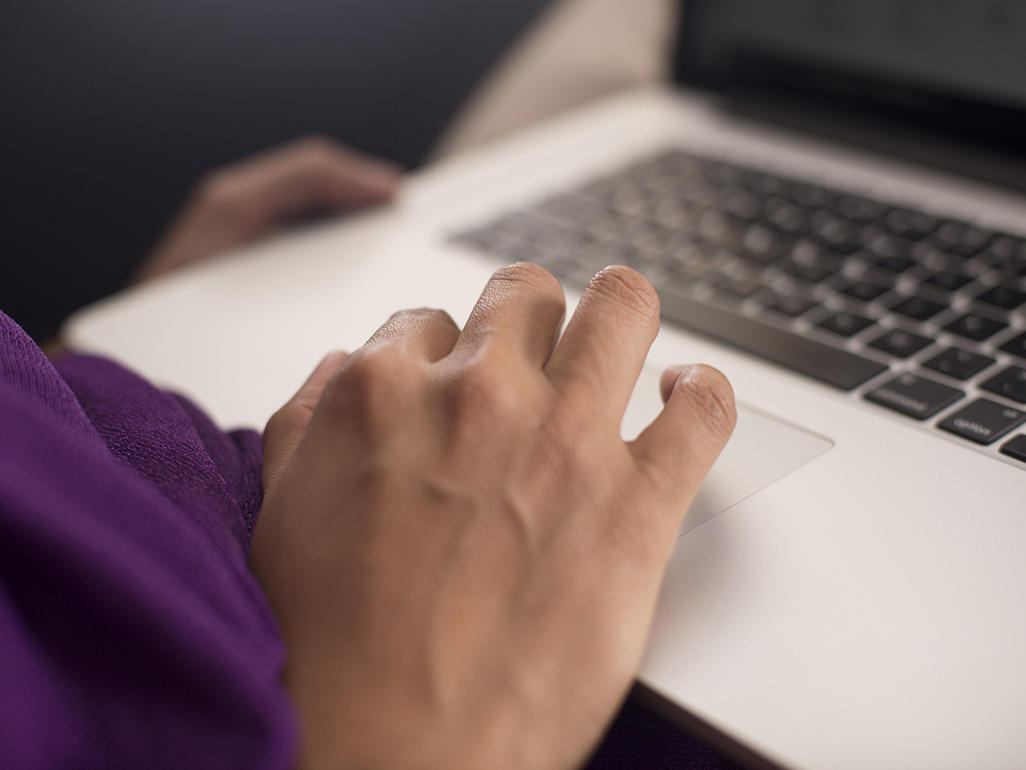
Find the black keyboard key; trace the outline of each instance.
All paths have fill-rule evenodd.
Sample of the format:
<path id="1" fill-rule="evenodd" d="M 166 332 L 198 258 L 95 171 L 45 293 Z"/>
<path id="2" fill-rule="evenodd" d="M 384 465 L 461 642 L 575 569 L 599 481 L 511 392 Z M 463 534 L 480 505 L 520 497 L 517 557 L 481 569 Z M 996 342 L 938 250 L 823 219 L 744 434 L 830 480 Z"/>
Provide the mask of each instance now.
<path id="1" fill-rule="evenodd" d="M 999 270 L 1010 275 L 1020 277 L 1026 277 L 1026 257 L 1015 259 L 1010 259 L 995 265 Z"/>
<path id="2" fill-rule="evenodd" d="M 501 217 L 491 223 L 489 227 L 511 236 L 526 240 L 531 240 L 543 233 L 552 232 L 565 232 L 562 228 L 542 218 L 519 212 L 515 212 Z"/>
<path id="3" fill-rule="evenodd" d="M 988 264 L 1008 274 L 1021 277 L 1026 275 L 1026 239 L 1006 234 L 999 234 L 988 246 L 981 256 Z"/>
<path id="4" fill-rule="evenodd" d="M 905 373 L 870 391 L 865 395 L 866 399 L 916 419 L 923 420 L 928 419 L 965 396 L 964 392 L 916 375 Z"/>
<path id="5" fill-rule="evenodd" d="M 1008 234 L 998 234 L 986 249 L 988 253 L 999 259 L 1026 259 L 1026 239 Z"/>
<path id="6" fill-rule="evenodd" d="M 867 247 L 865 258 L 872 264 L 889 272 L 902 273 L 916 265 L 916 261 L 912 256 L 914 252 L 914 244 L 906 239 L 890 236 L 886 236 L 875 240 Z"/>
<path id="7" fill-rule="evenodd" d="M 925 282 L 934 288 L 949 292 L 956 291 L 970 282 L 972 278 L 965 274 L 957 271 L 945 270 L 933 274 L 926 278 Z"/>
<path id="8" fill-rule="evenodd" d="M 583 197 L 599 201 L 606 201 L 610 197 L 618 185 L 619 181 L 617 177 L 609 176 L 603 176 L 594 178 L 575 188 L 571 191 L 572 195 Z"/>
<path id="9" fill-rule="evenodd" d="M 774 293 L 760 301 L 767 308 L 781 314 L 791 317 L 797 317 L 803 315 L 819 304 L 815 301 L 804 297 Z"/>
<path id="10" fill-rule="evenodd" d="M 888 287 L 866 280 L 859 280 L 848 283 L 838 290 L 844 294 L 864 302 L 870 302 L 876 299 L 888 291 Z"/>
<path id="11" fill-rule="evenodd" d="M 783 194 L 797 204 L 807 208 L 820 209 L 834 205 L 837 199 L 837 194 L 826 188 L 816 185 L 802 182 L 788 181 L 783 189 Z"/>
<path id="12" fill-rule="evenodd" d="M 661 294 L 662 313 L 668 320 L 840 389 L 851 390 L 887 369 L 885 365 L 821 343 L 697 301 L 671 290 L 664 290 Z"/>
<path id="13" fill-rule="evenodd" d="M 1026 462 L 1026 434 L 1020 434 L 1002 445 L 1000 449 L 1002 453 L 1019 461 Z"/>
<path id="14" fill-rule="evenodd" d="M 703 209 L 707 209 L 718 205 L 722 190 L 717 184 L 704 181 L 698 178 L 689 178 L 685 184 L 674 190 L 675 195 L 679 196 L 680 200 L 689 205 Z"/>
<path id="15" fill-rule="evenodd" d="M 740 184 L 751 191 L 763 196 L 780 196 L 785 186 L 785 181 L 779 177 L 775 175 L 754 170 L 755 169 L 744 169 L 740 178 Z"/>
<path id="16" fill-rule="evenodd" d="M 510 236 L 493 229 L 487 226 L 459 233 L 453 235 L 453 241 L 461 245 L 486 252 L 493 251 L 500 243 L 511 240 Z"/>
<path id="17" fill-rule="evenodd" d="M 712 248 L 700 244 L 686 243 L 680 245 L 670 252 L 664 255 L 660 263 L 661 267 L 676 278 L 688 283 L 694 283 L 712 274 L 721 268 L 723 261 L 721 253 Z"/>
<path id="18" fill-rule="evenodd" d="M 963 222 L 950 221 L 941 225 L 931 238 L 931 241 L 944 251 L 966 258 L 972 257 L 982 251 L 995 236 L 994 232 Z"/>
<path id="19" fill-rule="evenodd" d="M 829 268 L 837 272 L 846 264 L 846 258 L 811 239 L 805 239 L 795 245 L 791 256 L 797 261 L 809 264 L 814 264 Z"/>
<path id="20" fill-rule="evenodd" d="M 711 247 L 682 238 L 669 250 L 663 256 L 661 260 L 662 265 L 668 270 L 675 271 L 689 265 L 696 264 L 708 265 L 710 270 L 725 259 L 720 251 Z M 708 273 L 703 273 L 701 277 Z"/>
<path id="21" fill-rule="evenodd" d="M 805 209 L 779 198 L 772 198 L 767 201 L 765 209 L 765 220 L 767 225 L 784 234 L 794 237 L 801 237 L 811 232 L 812 228 L 813 215 Z"/>
<path id="22" fill-rule="evenodd" d="M 997 285 L 983 292 L 976 297 L 977 300 L 1005 310 L 1013 310 L 1017 308 L 1026 301 L 1026 293 L 1017 290 L 1006 286 Z"/>
<path id="23" fill-rule="evenodd" d="M 967 380 L 995 363 L 996 359 L 958 348 L 952 347 L 931 358 L 922 365 L 958 380 Z"/>
<path id="24" fill-rule="evenodd" d="M 667 196 L 654 202 L 648 218 L 660 226 L 674 231 L 687 233 L 689 235 L 694 231 L 702 211 L 681 201 Z"/>
<path id="25" fill-rule="evenodd" d="M 1026 359 L 1026 332 L 1012 338 L 1000 346 L 1000 350 L 1007 352 L 1022 358 Z"/>
<path id="26" fill-rule="evenodd" d="M 873 223 L 882 218 L 888 210 L 887 206 L 877 201 L 858 196 L 846 195 L 839 199 L 834 207 L 834 211 L 842 218 L 855 223 L 863 225 Z"/>
<path id="27" fill-rule="evenodd" d="M 883 225 L 891 232 L 899 236 L 912 240 L 920 240 L 936 230 L 941 223 L 939 219 L 923 212 L 904 208 L 895 208 L 888 212 L 882 219 Z"/>
<path id="28" fill-rule="evenodd" d="M 747 228 L 745 224 L 714 209 L 710 209 L 701 216 L 696 225 L 695 234 L 698 239 L 710 245 L 721 247 L 728 247 L 733 246 L 739 242 Z"/>
<path id="29" fill-rule="evenodd" d="M 635 224 L 636 220 L 621 217 L 608 212 L 604 217 L 578 229 L 580 233 L 598 244 L 607 245 L 623 240 L 629 228 Z"/>
<path id="30" fill-rule="evenodd" d="M 717 291 L 738 299 L 745 299 L 766 287 L 765 282 L 755 276 L 739 275 L 732 275 L 724 273 L 719 273 L 708 277 L 706 284 Z"/>
<path id="31" fill-rule="evenodd" d="M 910 258 L 899 256 L 884 256 L 873 258 L 871 261 L 874 266 L 887 271 L 899 274 L 905 272 L 915 266 L 915 262 Z"/>
<path id="32" fill-rule="evenodd" d="M 870 346 L 889 355 L 903 359 L 911 357 L 932 343 L 932 339 L 910 332 L 899 329 L 892 329 L 869 342 Z"/>
<path id="33" fill-rule="evenodd" d="M 806 283 L 817 284 L 829 278 L 838 272 L 838 269 L 829 265 L 803 261 L 796 258 L 789 258 L 779 261 L 774 267 L 783 272 Z"/>
<path id="34" fill-rule="evenodd" d="M 623 185 L 613 193 L 609 202 L 610 208 L 615 212 L 624 216 L 633 217 L 645 216 L 650 213 L 651 203 L 643 189 L 633 186 Z"/>
<path id="35" fill-rule="evenodd" d="M 561 194 L 545 200 L 531 211 L 568 227 L 587 226 L 603 219 L 608 215 L 608 211 L 588 200 L 573 194 Z"/>
<path id="36" fill-rule="evenodd" d="M 766 266 L 778 260 L 790 252 L 794 246 L 793 239 L 777 234 L 762 226 L 757 225 L 750 228 L 744 235 L 741 240 L 738 256 L 762 266 Z"/>
<path id="37" fill-rule="evenodd" d="M 853 313 L 839 312 L 817 323 L 817 327 L 843 337 L 852 337 L 874 324 L 875 320 Z"/>
<path id="38" fill-rule="evenodd" d="M 938 427 L 980 444 L 990 444 L 1026 421 L 1026 412 L 1011 408 L 986 399 L 978 399 L 941 422 Z"/>
<path id="39" fill-rule="evenodd" d="M 724 201 L 724 208 L 727 213 L 737 218 L 748 221 L 762 220 L 764 213 L 764 198 L 744 189 L 736 189 Z"/>
<path id="40" fill-rule="evenodd" d="M 816 225 L 813 236 L 822 244 L 838 254 L 849 255 L 861 250 L 865 245 L 864 241 L 860 234 L 860 228 L 842 219 L 829 217 Z"/>
<path id="41" fill-rule="evenodd" d="M 891 308 L 892 312 L 894 312 L 915 320 L 922 321 L 928 320 L 946 308 L 947 306 L 924 298 L 912 296 L 905 298 Z"/>
<path id="42" fill-rule="evenodd" d="M 944 326 L 946 330 L 963 337 L 977 341 L 985 340 L 1007 327 L 1006 323 L 985 316 L 969 313 Z"/>
<path id="43" fill-rule="evenodd" d="M 982 388 L 1015 401 L 1026 404 L 1026 370 L 1020 367 L 1012 366 L 1003 370 L 991 378 L 982 383 Z"/>
<path id="44" fill-rule="evenodd" d="M 668 254 L 673 252 L 683 243 L 688 242 L 681 235 L 652 225 L 646 225 L 631 233 L 622 247 L 627 251 L 646 263 L 660 262 Z"/>
<path id="45" fill-rule="evenodd" d="M 702 172 L 705 177 L 722 185 L 737 186 L 741 181 L 744 174 L 744 170 L 734 164 L 724 161 L 709 159 L 705 159 L 702 165 Z"/>

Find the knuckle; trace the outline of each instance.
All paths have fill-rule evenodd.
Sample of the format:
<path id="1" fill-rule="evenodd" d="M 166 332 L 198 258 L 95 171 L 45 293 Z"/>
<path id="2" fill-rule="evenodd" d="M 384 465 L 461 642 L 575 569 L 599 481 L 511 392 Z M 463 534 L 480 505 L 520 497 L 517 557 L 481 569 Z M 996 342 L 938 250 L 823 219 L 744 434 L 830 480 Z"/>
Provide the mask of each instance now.
<path id="1" fill-rule="evenodd" d="M 516 391 L 502 374 L 499 368 L 486 358 L 465 368 L 458 378 L 456 391 L 460 400 L 468 404 L 477 404 L 498 415 L 503 415 L 513 411 L 516 403 Z"/>
<path id="2" fill-rule="evenodd" d="M 287 431 L 290 426 L 295 420 L 294 414 L 295 410 L 291 401 L 278 409 L 267 421 L 264 431 L 265 439 L 272 440 L 281 435 L 283 431 Z"/>
<path id="3" fill-rule="evenodd" d="M 481 420 L 487 420 L 486 424 L 492 428 L 521 422 L 526 412 L 527 401 L 529 397 L 519 378 L 512 372 L 500 352 L 494 353 L 486 352 L 458 370 L 450 383 L 449 396 L 450 413 L 456 418 L 473 422 L 478 430 L 486 423 L 477 424 Z"/>
<path id="4" fill-rule="evenodd" d="M 422 376 L 415 363 L 392 340 L 376 343 L 370 343 L 351 355 L 326 385 L 318 405 L 318 411 L 330 415 L 330 419 L 344 422 L 367 433 L 386 430 L 409 403 L 416 401 L 415 389 L 420 387 Z"/>
<path id="5" fill-rule="evenodd" d="M 326 392 L 337 393 L 342 390 L 364 401 L 383 392 L 392 392 L 403 383 L 409 380 L 412 368 L 409 361 L 392 341 L 384 341 L 367 345 L 352 355 L 326 387 Z"/>
<path id="6" fill-rule="evenodd" d="M 691 368 L 687 375 L 678 379 L 674 387 L 694 405 L 695 411 L 705 426 L 720 438 L 726 438 L 731 434 L 736 424 L 737 415 L 733 389 L 726 377 L 717 369 L 704 365 L 699 365 Z"/>
<path id="7" fill-rule="evenodd" d="M 659 316 L 659 297 L 651 283 L 643 276 L 631 268 L 620 265 L 613 265 L 603 269 L 592 278 L 588 285 L 591 290 L 612 300 L 644 318 L 657 320 Z"/>

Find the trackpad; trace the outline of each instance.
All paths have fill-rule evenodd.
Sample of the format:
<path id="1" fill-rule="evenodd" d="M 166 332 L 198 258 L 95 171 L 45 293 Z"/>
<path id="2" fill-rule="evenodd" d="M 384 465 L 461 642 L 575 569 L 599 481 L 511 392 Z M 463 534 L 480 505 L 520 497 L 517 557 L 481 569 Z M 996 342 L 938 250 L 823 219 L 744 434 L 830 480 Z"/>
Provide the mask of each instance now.
<path id="1" fill-rule="evenodd" d="M 686 516 L 682 532 L 687 532 L 789 473 L 829 449 L 833 444 L 829 440 L 777 419 L 743 404 L 738 404 L 738 420 L 734 433 L 700 490 Z M 621 435 L 628 440 L 635 438 L 661 411 L 662 403 L 659 391 L 660 369 L 647 363 L 640 376 L 622 422 Z"/>

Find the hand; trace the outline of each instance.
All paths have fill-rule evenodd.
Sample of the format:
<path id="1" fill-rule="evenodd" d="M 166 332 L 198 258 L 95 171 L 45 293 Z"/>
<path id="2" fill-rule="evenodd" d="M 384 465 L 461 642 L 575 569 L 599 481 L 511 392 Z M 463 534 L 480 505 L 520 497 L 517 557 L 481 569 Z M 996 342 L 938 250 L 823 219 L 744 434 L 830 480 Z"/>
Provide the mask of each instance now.
<path id="1" fill-rule="evenodd" d="M 387 162 L 367 158 L 324 138 L 308 138 L 271 150 L 210 174 L 199 186 L 155 249 L 136 273 L 133 282 L 148 280 L 189 264 L 246 244 L 305 214 L 352 210 L 389 201 L 397 191 L 400 177 L 397 168 Z"/>
<path id="2" fill-rule="evenodd" d="M 565 768 L 581 762 L 599 737 L 636 674 L 663 572 L 687 507 L 732 430 L 735 418 L 732 391 L 721 374 L 701 365 L 670 370 L 662 381 L 665 406 L 659 417 L 631 444 L 619 438 L 621 417 L 658 326 L 658 298 L 649 283 L 629 268 L 609 267 L 593 278 L 558 345 L 564 302 L 558 281 L 538 266 L 518 264 L 496 272 L 462 331 L 441 311 L 416 310 L 395 314 L 360 351 L 326 360 L 299 394 L 271 419 L 266 436 L 267 488 L 250 561 L 279 619 L 289 653 L 285 678 L 304 725 L 300 767 Z"/>

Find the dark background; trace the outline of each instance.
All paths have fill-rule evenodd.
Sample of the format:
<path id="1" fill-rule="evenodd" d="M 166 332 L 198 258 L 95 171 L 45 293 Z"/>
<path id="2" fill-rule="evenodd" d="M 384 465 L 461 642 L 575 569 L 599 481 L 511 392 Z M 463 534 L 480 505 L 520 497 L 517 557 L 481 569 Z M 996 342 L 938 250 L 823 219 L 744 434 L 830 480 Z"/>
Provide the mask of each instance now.
<path id="1" fill-rule="evenodd" d="M 130 2 L 63 0 L 45 3 L 16 0 L 0 8 L 0 165 L 5 192 L 0 224 L 0 307 L 39 340 L 52 335 L 69 312 L 118 289 L 155 241 L 193 185 L 205 171 L 277 143 L 310 133 L 324 133 L 413 169 L 421 163 L 474 86 L 548 0 L 134 0 Z"/>

